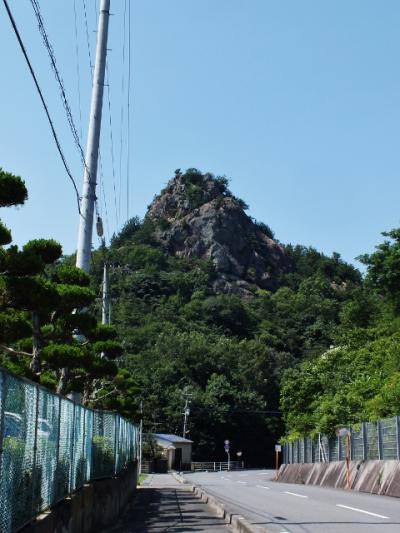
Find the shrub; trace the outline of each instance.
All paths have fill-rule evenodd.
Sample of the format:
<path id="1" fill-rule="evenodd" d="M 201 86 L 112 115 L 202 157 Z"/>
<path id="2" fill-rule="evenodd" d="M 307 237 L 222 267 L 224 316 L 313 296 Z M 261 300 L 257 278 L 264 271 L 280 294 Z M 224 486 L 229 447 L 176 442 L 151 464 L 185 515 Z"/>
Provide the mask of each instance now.
<path id="1" fill-rule="evenodd" d="M 272 239 L 274 238 L 274 233 L 272 229 L 266 224 L 262 222 L 255 221 L 255 223 L 259 230 L 264 233 L 268 237 Z"/>

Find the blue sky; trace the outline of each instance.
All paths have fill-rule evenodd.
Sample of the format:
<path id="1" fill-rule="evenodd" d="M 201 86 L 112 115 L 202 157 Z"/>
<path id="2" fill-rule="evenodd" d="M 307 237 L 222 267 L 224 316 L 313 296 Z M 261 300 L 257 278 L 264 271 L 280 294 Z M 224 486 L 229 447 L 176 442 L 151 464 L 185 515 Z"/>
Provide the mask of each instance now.
<path id="1" fill-rule="evenodd" d="M 231 190 L 250 205 L 249 215 L 270 224 L 280 241 L 310 245 L 328 254 L 337 251 L 348 261 L 365 252 L 370 252 L 381 240 L 380 232 L 400 225 L 399 201 L 400 193 L 400 31 L 400 2 L 393 0 L 301 0 L 131 0 L 132 29 L 131 160 L 129 214 L 143 216 L 147 206 L 177 168 L 193 167 L 231 177 Z M 0 11 L 1 82 L 0 87 L 0 166 L 25 178 L 31 198 L 23 208 L 2 210 L 1 216 L 13 231 L 14 239 L 19 245 L 35 237 L 55 237 L 69 254 L 76 246 L 78 219 L 75 196 L 59 159 L 46 120 L 2 5 Z M 121 99 L 122 59 L 124 0 L 112 0 L 109 48 L 110 89 L 114 147 L 116 197 L 114 197 L 108 106 L 105 99 L 102 138 L 102 157 L 107 218 L 101 190 L 98 194 L 108 236 L 126 220 L 126 128 L 123 129 L 122 188 L 120 195 L 120 116 L 122 100 L 126 127 L 126 93 Z M 90 74 L 83 13 L 83 0 L 75 0 L 78 17 L 78 63 L 76 56 L 74 0 L 40 0 L 42 12 L 78 127 L 82 127 L 84 147 L 90 95 Z M 81 190 L 82 170 L 78 154 L 69 131 L 54 77 L 28 0 L 9 0 L 49 105 L 68 160 Z M 95 0 L 86 0 L 90 41 L 93 55 L 95 32 Z M 77 65 L 79 65 L 82 123 L 79 110 Z"/>

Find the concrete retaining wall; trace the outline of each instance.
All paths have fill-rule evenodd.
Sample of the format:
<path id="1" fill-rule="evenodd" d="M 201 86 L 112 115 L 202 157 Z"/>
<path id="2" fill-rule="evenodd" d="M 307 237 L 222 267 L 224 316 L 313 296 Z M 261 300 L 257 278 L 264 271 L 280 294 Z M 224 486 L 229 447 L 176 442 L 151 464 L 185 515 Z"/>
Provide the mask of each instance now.
<path id="1" fill-rule="evenodd" d="M 400 497 L 400 462 L 396 460 L 379 461 L 377 460 L 370 460 L 366 461 L 350 461 L 350 474 L 351 488 L 358 491 L 397 497 Z M 290 483 L 309 484 L 339 488 L 346 488 L 346 467 L 344 462 L 331 462 L 329 463 L 318 463 L 294 464 L 282 465 L 279 471 L 279 476 L 278 481 Z"/>
<path id="2" fill-rule="evenodd" d="M 22 533 L 88 533 L 100 531 L 114 523 L 135 493 L 137 484 L 137 464 L 135 463 L 122 471 L 117 477 L 96 481 L 83 487 L 71 496 L 61 501 L 53 508 L 38 516 L 36 520 L 21 530 Z"/>

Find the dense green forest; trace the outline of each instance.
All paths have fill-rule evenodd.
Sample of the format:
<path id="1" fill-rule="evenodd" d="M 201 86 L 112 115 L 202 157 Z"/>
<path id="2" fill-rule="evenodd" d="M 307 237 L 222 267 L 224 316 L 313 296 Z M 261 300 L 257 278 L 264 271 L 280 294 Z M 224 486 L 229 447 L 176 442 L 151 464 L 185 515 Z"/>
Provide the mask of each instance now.
<path id="1" fill-rule="evenodd" d="M 107 248 L 94 251 L 90 281 L 76 272 L 73 257 L 59 259 L 60 249 L 46 260 L 42 244 L 32 244 L 20 253 L 42 255 L 36 270 L 24 271 L 21 261 L 13 264 L 12 247 L 2 251 L 8 262 L 2 273 L 2 365 L 57 389 L 63 376 L 61 368 L 67 369 L 63 391 L 83 390 L 87 405 L 118 410 L 137 421 L 139 406 L 143 400 L 145 430 L 182 434 L 184 396 L 191 399 L 188 437 L 195 441 L 195 457 L 200 460 L 224 458 L 223 440 L 230 439 L 233 453 L 240 450 L 249 464 L 265 464 L 271 457 L 274 443 L 283 436 L 288 439 L 320 431 L 331 432 L 338 426 L 400 413 L 400 230 L 389 232 L 373 254 L 360 258 L 366 267 L 365 277 L 337 254 L 328 257 L 314 249 L 298 245 L 282 245 L 288 267 L 280 272 L 274 290 L 268 291 L 255 287 L 251 297 L 216 291 L 214 282 L 217 275 L 213 262 L 193 257 L 172 256 L 156 237 L 158 223 L 146 216 L 144 220 L 132 218 Z M 112 328 L 100 328 L 95 319 L 72 316 L 70 310 L 90 305 L 92 317 L 100 317 L 99 293 L 104 259 L 111 265 Z M 9 298 L 16 277 L 31 278 L 53 294 L 45 308 L 36 309 L 23 302 Z M 73 333 L 76 326 L 87 331 L 88 345 L 81 349 Z M 196 186 L 196 206 L 201 205 L 201 182 L 197 173 L 196 184 L 188 183 L 191 196 Z M 9 335 L 11 319 L 23 325 L 19 339 Z M 39 365 L 31 365 L 34 346 L 39 350 Z M 270 239 L 274 235 L 267 225 L 259 223 Z M 39 332 L 31 318 L 39 318 Z M 106 358 L 99 357 L 100 352 L 108 354 Z"/>

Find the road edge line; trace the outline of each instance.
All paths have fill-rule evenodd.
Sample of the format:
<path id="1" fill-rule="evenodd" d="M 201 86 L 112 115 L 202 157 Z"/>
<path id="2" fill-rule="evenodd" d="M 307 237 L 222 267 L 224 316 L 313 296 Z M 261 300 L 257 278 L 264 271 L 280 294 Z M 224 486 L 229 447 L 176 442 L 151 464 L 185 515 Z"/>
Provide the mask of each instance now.
<path id="1" fill-rule="evenodd" d="M 277 529 L 273 529 L 257 526 L 252 524 L 246 519 L 239 514 L 234 512 L 228 511 L 223 503 L 222 503 L 213 496 L 210 495 L 200 487 L 190 483 L 184 476 L 176 472 L 172 472 L 173 477 L 182 484 L 186 485 L 193 494 L 205 503 L 216 513 L 219 518 L 223 518 L 226 524 L 231 526 L 235 533 L 277 533 Z M 283 524 L 279 526 L 281 532 Z"/>

